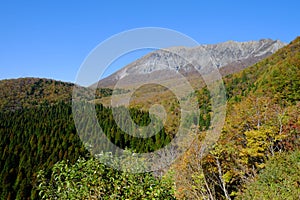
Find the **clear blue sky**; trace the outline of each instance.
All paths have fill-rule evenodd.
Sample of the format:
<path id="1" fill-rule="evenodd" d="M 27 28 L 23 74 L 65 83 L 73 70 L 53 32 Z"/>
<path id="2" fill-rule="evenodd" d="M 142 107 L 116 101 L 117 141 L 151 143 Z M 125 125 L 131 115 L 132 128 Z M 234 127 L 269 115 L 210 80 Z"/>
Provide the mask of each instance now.
<path id="1" fill-rule="evenodd" d="M 174 1 L 161 0 L 143 1 L 62 1 L 23 1 L 7 0 L 0 3 L 0 79 L 24 77 L 43 77 L 66 81 L 74 82 L 80 65 L 91 50 L 104 40 L 113 35 L 126 30 L 141 27 L 161 27 L 173 29 L 188 35 L 202 44 L 217 43 L 232 40 L 240 41 L 257 40 L 264 38 L 278 39 L 288 43 L 300 34 L 300 4 L 298 0 L 274 1 L 265 0 L 259 1 L 213 1 Z M 139 52 L 117 63 L 121 67 L 146 52 Z"/>

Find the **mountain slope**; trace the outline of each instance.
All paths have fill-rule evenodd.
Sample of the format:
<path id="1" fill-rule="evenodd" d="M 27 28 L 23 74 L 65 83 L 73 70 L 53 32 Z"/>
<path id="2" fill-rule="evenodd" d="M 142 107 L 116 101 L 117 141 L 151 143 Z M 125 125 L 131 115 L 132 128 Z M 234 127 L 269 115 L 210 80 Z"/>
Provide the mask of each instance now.
<path id="1" fill-rule="evenodd" d="M 14 110 L 19 109 L 30 106 L 34 106 L 43 103 L 49 103 L 49 104 L 60 101 L 70 102 L 72 98 L 72 91 L 74 84 L 57 81 L 49 79 L 35 78 L 21 78 L 17 79 L 1 80 L 0 83 L 0 110 Z"/>
<path id="2" fill-rule="evenodd" d="M 181 47 L 174 47 L 163 50 L 158 50 L 148 54 L 118 71 L 110 76 L 99 81 L 98 86 L 101 87 L 113 87 L 118 81 L 122 80 L 123 85 L 126 86 L 131 87 L 138 83 L 143 82 L 159 80 L 169 80 L 176 79 L 176 74 L 179 72 L 189 77 L 197 71 L 195 69 L 201 70 L 206 69 L 212 66 L 219 68 L 227 68 L 227 70 L 223 70 L 223 74 L 227 74 L 231 71 L 237 71 L 238 69 L 242 69 L 253 64 L 270 55 L 285 45 L 285 44 L 277 40 L 275 41 L 268 39 L 258 41 L 238 42 L 230 41 L 218 44 L 210 45 L 203 45 L 191 48 Z"/>
<path id="3" fill-rule="evenodd" d="M 247 190 L 248 183 L 256 181 L 257 174 L 262 173 L 260 178 L 265 178 L 264 169 L 274 168 L 267 173 L 273 177 L 277 177 L 276 180 L 268 180 L 270 185 L 264 185 L 257 181 L 255 185 L 260 187 L 256 191 L 273 191 L 269 195 L 274 197 L 279 190 L 273 187 L 275 185 L 283 186 L 287 196 L 299 199 L 293 191 L 300 189 L 298 183 L 293 183 L 296 185 L 285 184 L 283 180 L 291 180 L 286 177 L 294 173 L 283 173 L 279 170 L 275 170 L 274 165 L 270 167 L 269 159 L 275 160 L 281 157 L 283 151 L 287 155 L 300 149 L 300 85 L 299 80 L 300 74 L 300 37 L 299 37 L 269 57 L 246 69 L 238 73 L 232 74 L 224 77 L 224 81 L 228 95 L 227 114 L 224 126 L 218 142 L 211 147 L 207 149 L 207 155 L 202 157 L 201 139 L 193 144 L 191 149 L 173 166 L 175 170 L 177 190 L 179 190 L 178 197 L 184 199 L 196 199 L 200 197 L 204 199 L 226 199 L 238 197 L 245 197 L 241 194 L 246 190 L 246 195 L 253 194 L 252 186 Z M 206 132 L 199 132 L 200 138 L 204 137 Z M 198 97 L 203 100 L 203 95 Z M 293 166 L 298 165 L 293 162 Z M 273 185 L 272 181 L 276 181 Z"/>
<path id="4" fill-rule="evenodd" d="M 72 94 L 75 84 L 50 79 L 40 78 L 20 78 L 14 79 L 0 80 L 0 110 L 17 110 L 25 108 L 34 107 L 43 104 L 51 105 L 60 102 L 68 103 L 72 102 Z M 108 88 L 100 88 L 96 90 L 95 97 L 96 99 L 112 95 L 112 90 Z M 78 90 L 80 93 L 77 98 L 81 98 L 81 96 L 88 96 L 92 98 L 93 91 L 89 88 L 79 86 L 75 86 L 80 90 Z M 122 90 L 118 90 L 119 93 L 126 92 Z"/>
<path id="5" fill-rule="evenodd" d="M 224 77 L 224 82 L 226 86 L 226 91 L 229 98 L 234 97 L 240 98 L 252 92 L 254 94 L 258 96 L 268 96 L 273 98 L 275 97 L 279 100 L 299 101 L 299 91 L 300 85 L 299 81 L 300 73 L 300 57 L 299 53 L 300 49 L 300 37 L 298 37 L 286 46 L 279 50 L 271 56 L 252 66 L 247 68 L 240 72 Z"/>

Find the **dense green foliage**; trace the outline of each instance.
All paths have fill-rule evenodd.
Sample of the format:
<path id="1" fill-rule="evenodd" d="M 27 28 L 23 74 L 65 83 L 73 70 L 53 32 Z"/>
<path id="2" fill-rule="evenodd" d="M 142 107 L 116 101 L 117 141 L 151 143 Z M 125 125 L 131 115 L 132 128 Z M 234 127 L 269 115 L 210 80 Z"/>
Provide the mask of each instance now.
<path id="1" fill-rule="evenodd" d="M 247 199 L 251 200 L 258 199 L 256 200 L 265 199 L 279 199 L 277 200 L 286 199 L 300 199 L 300 154 L 299 150 L 289 154 L 285 153 L 283 154 L 279 154 L 272 158 L 267 162 L 264 170 L 260 173 L 255 181 L 248 185 L 243 195 L 238 198 L 242 199 Z"/>
<path id="2" fill-rule="evenodd" d="M 60 162 L 54 165 L 52 169 L 50 178 L 46 178 L 45 171 L 40 171 L 38 177 L 39 181 L 38 186 L 42 199 L 111 199 L 113 200 L 118 199 L 175 199 L 174 194 L 174 185 L 171 179 L 164 177 L 162 179 L 156 178 L 150 173 L 136 174 L 118 171 L 108 167 L 103 164 L 97 159 L 92 158 L 87 160 L 80 158 L 73 165 L 65 161 Z M 137 167 L 136 165 L 132 167 Z"/>
<path id="3" fill-rule="evenodd" d="M 59 160 L 67 159 L 73 162 L 80 156 L 85 156 L 86 152 L 80 140 L 77 136 L 71 113 L 71 107 L 62 102 L 57 105 L 50 106 L 44 105 L 37 107 L 13 111 L 0 112 L 0 134 L 1 138 L 0 143 L 1 158 L 0 167 L 1 174 L 0 178 L 1 186 L 1 199 L 23 199 L 31 196 L 37 199 L 37 194 L 33 188 L 36 178 L 36 172 L 41 169 L 48 169 L 54 165 Z"/>
<path id="4" fill-rule="evenodd" d="M 0 132 L 1 138 L 0 143 L 1 155 L 1 161 L 0 168 L 1 174 L 0 181 L 2 185 L 0 192 L 2 198 L 11 198 L 9 199 L 31 197 L 36 198 L 36 192 L 34 188 L 36 177 L 36 172 L 41 169 L 49 169 L 57 162 L 61 160 L 70 160 L 70 162 L 75 162 L 79 156 L 85 156 L 87 152 L 77 134 L 72 115 L 72 109 L 69 103 L 60 102 L 54 105 L 45 104 L 35 107 L 13 111 L 6 111 L 0 112 Z M 132 139 L 132 136 L 125 134 L 118 127 L 113 119 L 111 109 L 99 105 L 96 107 L 99 123 L 107 136 L 114 143 L 125 149 L 126 147 L 138 152 L 142 152 L 154 150 L 168 143 L 170 140 L 169 136 L 163 130 L 155 136 L 146 139 L 140 138 Z M 135 109 L 131 109 L 132 117 L 138 124 L 143 125 L 150 122 L 149 114 Z M 85 126 L 90 129 L 89 123 Z M 101 147 L 104 151 L 106 147 Z"/>
<path id="5" fill-rule="evenodd" d="M 148 113 L 139 110 L 134 108 L 131 108 L 129 113 L 131 118 L 133 119 L 132 123 L 128 122 L 128 118 L 124 117 L 126 113 L 127 109 L 123 107 L 114 108 L 117 114 L 113 119 L 112 109 L 107 108 L 101 105 L 97 105 L 96 108 L 99 120 L 99 124 L 106 135 L 114 144 L 123 149 L 129 148 L 135 152 L 140 153 L 147 152 L 151 152 L 156 150 L 168 144 L 171 140 L 171 135 L 167 134 L 162 126 L 161 130 L 156 132 L 154 136 L 149 137 L 150 131 L 146 129 L 142 130 L 133 128 L 134 124 L 138 125 L 140 127 L 146 126 L 150 123 L 151 119 Z M 133 135 L 130 135 L 123 131 L 116 123 L 117 118 L 127 131 Z M 146 136 L 146 138 L 136 137 L 137 136 Z M 161 124 L 158 120 L 157 125 Z M 152 118 L 152 121 L 155 121 L 155 118 Z"/>

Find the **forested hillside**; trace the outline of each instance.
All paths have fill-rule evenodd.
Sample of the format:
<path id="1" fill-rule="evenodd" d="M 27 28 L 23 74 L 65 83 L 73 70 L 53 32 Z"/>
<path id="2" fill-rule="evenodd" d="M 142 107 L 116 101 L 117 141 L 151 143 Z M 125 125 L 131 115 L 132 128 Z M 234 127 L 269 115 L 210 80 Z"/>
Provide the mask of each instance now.
<path id="1" fill-rule="evenodd" d="M 71 107 L 64 103 L 60 103 L 54 106 L 44 105 L 38 107 L 12 111 L 4 111 L 0 112 L 0 128 L 1 138 L 0 142 L 1 150 L 1 162 L 0 166 L 1 176 L 1 199 L 10 199 L 31 197 L 37 197 L 37 193 L 32 190 L 35 183 L 37 169 L 47 169 L 60 160 L 67 159 L 74 161 L 80 156 L 84 156 L 87 152 L 83 147 L 81 142 L 76 133 L 76 129 L 72 120 L 71 111 Z"/>
<path id="2" fill-rule="evenodd" d="M 155 177 L 153 173 L 133 174 L 117 171 L 102 164 L 88 153 L 77 134 L 73 119 L 71 101 L 73 84 L 43 79 L 24 79 L 0 81 L 0 150 L 1 154 L 0 171 L 0 199 L 43 199 L 64 198 L 85 199 L 91 198 L 114 199 L 234 199 L 299 199 L 300 185 L 299 181 L 300 119 L 300 37 L 264 60 L 240 72 L 224 77 L 228 101 L 226 120 L 219 141 L 211 147 L 203 148 L 201 141 L 210 127 L 210 119 L 213 114 L 210 105 L 210 95 L 207 87 L 195 92 L 199 102 L 200 112 L 198 132 L 200 140 L 195 140 L 190 149 L 168 169 L 162 177 Z M 168 144 L 173 138 L 177 128 L 176 121 L 180 116 L 178 105 L 174 103 L 165 127 L 154 136 L 146 139 L 133 137 L 123 132 L 116 124 L 115 117 L 122 119 L 121 115 L 126 111 L 124 107 L 116 108 L 121 116 L 113 116 L 112 109 L 99 104 L 95 106 L 99 124 L 110 141 L 123 149 L 127 148 L 129 153 L 140 153 L 154 151 Z M 130 115 L 136 124 L 144 126 L 150 123 L 151 115 L 146 111 L 142 111 L 131 105 Z M 106 97 L 112 94 L 112 89 L 101 89 L 96 92 L 96 98 Z M 137 130 L 135 134 L 147 134 L 149 133 Z M 83 92 L 92 92 L 88 88 Z M 120 93 L 128 92 L 120 89 Z"/>
<path id="3" fill-rule="evenodd" d="M 21 109 L 25 107 L 33 106 L 38 105 L 42 103 L 46 103 L 51 104 L 60 101 L 70 102 L 72 98 L 72 91 L 74 84 L 57 81 L 49 79 L 31 78 L 21 78 L 17 79 L 4 80 L 0 81 L 0 110 L 12 110 Z"/>
<path id="4" fill-rule="evenodd" d="M 54 105 L 41 105 L 36 107 L 13 111 L 6 111 L 0 112 L 0 125 L 1 141 L 0 139 L 1 159 L 0 169 L 1 173 L 0 180 L 2 184 L 1 191 L 1 198 L 11 198 L 9 199 L 32 197 L 37 199 L 37 194 L 34 187 L 36 183 L 36 174 L 40 169 L 49 170 L 57 161 L 67 160 L 71 163 L 75 162 L 79 157 L 86 157 L 88 153 L 77 134 L 72 115 L 72 108 L 70 103 L 60 102 Z M 145 152 L 152 151 L 169 143 L 171 139 L 163 130 L 155 136 L 146 139 L 140 138 L 134 138 L 122 132 L 115 122 L 112 115 L 111 109 L 103 107 L 101 104 L 96 106 L 99 123 L 107 137 L 115 144 L 124 149 L 127 148 L 135 152 Z M 135 109 L 131 109 L 131 116 L 136 123 L 142 125 L 146 125 L 150 120 L 149 114 Z M 125 108 L 119 108 L 120 110 Z"/>
<path id="5" fill-rule="evenodd" d="M 299 88 L 300 66 L 300 38 L 298 38 L 268 58 L 236 74 L 230 75 L 224 78 L 228 99 L 226 122 L 219 140 L 213 147 L 207 149 L 208 153 L 205 157 L 201 157 L 201 141 L 196 141 L 190 150 L 178 161 L 174 164 L 175 176 L 177 188 L 177 197 L 185 199 L 230 199 L 238 197 L 242 199 L 250 199 L 260 192 L 266 190 L 270 192 L 269 197 L 273 199 L 281 199 L 285 196 L 292 199 L 299 199 L 299 194 L 294 192 L 300 189 L 298 182 L 287 177 L 299 169 L 299 156 L 292 159 L 294 164 L 289 165 L 292 169 L 287 172 L 282 172 L 283 168 L 274 169 L 274 165 L 281 165 L 282 157 L 300 148 L 300 104 L 299 100 L 300 94 Z M 273 184 L 274 179 L 269 179 L 263 184 L 256 179 L 259 173 L 270 173 L 279 178 L 273 188 L 269 189 Z M 249 183 L 252 190 L 247 188 Z M 288 185 L 284 180 L 290 181 Z M 279 195 L 280 190 L 284 195 Z M 269 199 L 262 195 L 263 199 Z M 273 162 L 268 162 L 269 158 Z M 286 154 L 281 155 L 282 151 Z"/>
<path id="6" fill-rule="evenodd" d="M 32 107 L 38 106 L 42 104 L 51 105 L 59 102 L 72 103 L 72 92 L 75 84 L 50 79 L 38 78 L 21 78 L 17 79 L 0 80 L 0 110 L 15 110 Z M 97 88 L 94 93 L 95 99 L 100 99 L 104 97 L 111 96 L 114 90 L 107 88 Z M 89 88 L 78 86 L 80 88 L 80 92 L 85 93 L 92 96 L 93 91 Z M 114 94 L 120 94 L 128 92 L 127 90 L 116 89 Z"/>

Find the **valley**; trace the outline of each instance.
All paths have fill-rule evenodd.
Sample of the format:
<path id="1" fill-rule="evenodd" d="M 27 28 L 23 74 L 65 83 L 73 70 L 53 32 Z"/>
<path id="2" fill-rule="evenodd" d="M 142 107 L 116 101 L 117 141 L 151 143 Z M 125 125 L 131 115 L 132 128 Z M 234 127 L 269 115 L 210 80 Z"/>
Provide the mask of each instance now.
<path id="1" fill-rule="evenodd" d="M 206 45 L 190 49 L 182 47 L 172 49 L 178 54 L 172 54 L 161 50 L 150 53 L 90 87 L 76 86 L 72 83 L 40 78 L 25 78 L 0 80 L 0 146 L 1 156 L 0 173 L 0 199 L 128 199 L 275 199 L 297 199 L 300 195 L 299 181 L 294 177 L 299 177 L 300 145 L 300 79 L 300 37 L 287 44 L 271 40 L 264 40 L 241 43 L 231 41 L 216 45 Z M 169 166 L 158 171 L 133 174 L 116 170 L 98 161 L 111 158 L 109 153 L 98 159 L 88 151 L 88 145 L 83 143 L 77 132 L 72 113 L 72 101 L 81 101 L 95 108 L 99 125 L 104 131 L 104 137 L 130 154 L 153 152 L 168 145 L 176 136 L 181 115 L 179 100 L 170 89 L 158 84 L 148 84 L 142 87 L 135 87 L 144 82 L 154 82 L 163 79 L 165 85 L 180 88 L 178 73 L 183 74 L 195 91 L 185 98 L 194 99 L 198 104 L 200 116 L 190 118 L 190 123 L 195 125 L 193 131 L 197 134 L 197 138 L 183 155 Z M 226 91 L 227 102 L 225 123 L 218 140 L 214 145 L 205 146 L 202 142 L 211 127 L 211 119 L 214 114 L 211 108 L 211 97 L 209 91 L 197 70 L 205 68 L 205 64 L 214 66 L 220 70 Z M 154 136 L 143 138 L 135 137 L 128 134 L 117 125 L 116 119 L 124 119 L 121 123 L 135 130 L 135 136 L 149 134 L 149 132 L 133 128 L 133 124 L 127 122 L 122 116 L 127 108 L 134 123 L 142 127 L 147 126 L 152 120 L 156 120 L 157 125 L 163 124 L 163 128 Z M 73 87 L 79 87 L 82 95 L 95 96 L 95 99 L 75 99 L 72 95 Z M 165 109 L 165 115 L 152 116 L 150 107 L 158 103 Z M 114 165 L 120 166 L 130 164 L 135 168 L 144 167 L 142 162 L 117 160 Z M 98 140 L 89 135 L 93 130 L 92 121 L 82 126 L 91 142 Z M 200 65 L 192 65 L 177 58 L 178 55 L 200 60 Z M 128 107 L 123 106 L 124 96 L 132 93 Z M 116 106 L 111 106 L 111 97 L 116 99 Z M 113 116 L 113 109 L 119 109 L 118 116 Z M 110 149 L 109 145 L 98 148 Z M 91 145 L 95 147 L 99 144 L 95 142 Z M 120 83 L 122 87 L 114 87 Z"/>

